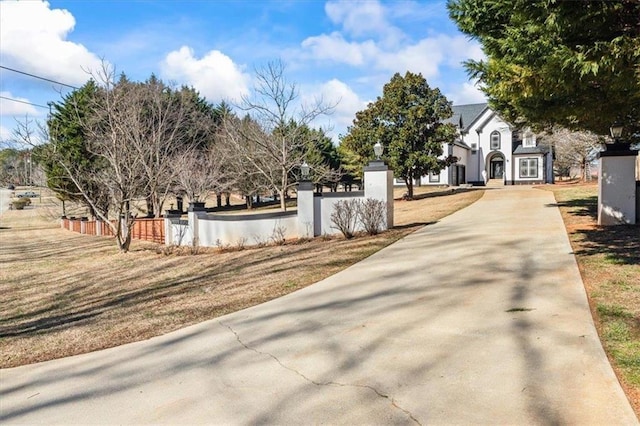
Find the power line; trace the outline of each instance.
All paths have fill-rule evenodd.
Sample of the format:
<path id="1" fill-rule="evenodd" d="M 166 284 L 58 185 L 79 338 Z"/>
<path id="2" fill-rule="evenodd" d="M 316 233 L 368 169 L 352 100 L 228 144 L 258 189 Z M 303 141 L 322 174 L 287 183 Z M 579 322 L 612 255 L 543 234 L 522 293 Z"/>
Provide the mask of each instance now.
<path id="1" fill-rule="evenodd" d="M 38 79 L 50 82 L 56 84 L 64 86 L 75 89 L 79 89 L 78 87 L 59 82 L 54 80 L 39 76 L 22 71 L 14 69 L 4 66 L 0 65 L 0 68 L 17 73 L 32 77 Z"/>
<path id="2" fill-rule="evenodd" d="M 3 96 L 0 95 L 0 99 L 3 99 L 15 102 L 26 104 L 42 108 L 49 109 L 51 108 L 49 106 L 45 106 L 38 104 L 33 103 L 26 101 L 15 99 Z"/>

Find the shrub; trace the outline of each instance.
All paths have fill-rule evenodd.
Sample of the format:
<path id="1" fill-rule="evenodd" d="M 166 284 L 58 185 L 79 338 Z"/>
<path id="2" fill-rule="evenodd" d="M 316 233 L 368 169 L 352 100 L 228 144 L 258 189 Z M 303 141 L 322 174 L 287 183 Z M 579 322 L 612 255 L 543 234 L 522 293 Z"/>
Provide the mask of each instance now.
<path id="1" fill-rule="evenodd" d="M 31 200 L 28 198 L 21 198 L 15 200 L 11 202 L 11 207 L 16 210 L 23 210 L 26 206 L 31 204 Z"/>
<path id="2" fill-rule="evenodd" d="M 386 210 L 386 206 L 384 202 L 380 200 L 372 199 L 368 198 L 358 204 L 358 212 L 359 218 L 366 232 L 370 235 L 375 235 L 382 231 L 385 222 Z"/>
<path id="3" fill-rule="evenodd" d="M 342 200 L 337 202 L 331 215 L 330 218 L 333 225 L 332 228 L 337 229 L 343 234 L 345 238 L 349 239 L 353 237 L 358 219 L 359 204 L 359 200 L 355 199 L 350 200 Z"/>

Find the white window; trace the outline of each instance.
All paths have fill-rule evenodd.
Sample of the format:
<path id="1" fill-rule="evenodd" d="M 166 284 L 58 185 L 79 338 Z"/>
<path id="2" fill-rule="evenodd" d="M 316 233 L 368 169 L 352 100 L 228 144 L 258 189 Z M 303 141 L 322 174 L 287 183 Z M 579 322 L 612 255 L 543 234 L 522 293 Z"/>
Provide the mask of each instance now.
<path id="1" fill-rule="evenodd" d="M 490 136 L 490 149 L 493 150 L 499 150 L 501 146 L 501 136 L 500 132 L 496 131 L 493 131 Z"/>
<path id="2" fill-rule="evenodd" d="M 520 159 L 519 166 L 520 174 L 520 178 L 538 178 L 538 158 L 524 158 Z"/>
<path id="3" fill-rule="evenodd" d="M 440 182 L 440 175 L 439 173 L 429 172 L 429 182 L 432 183 L 436 183 Z"/>
<path id="4" fill-rule="evenodd" d="M 535 147 L 536 145 L 536 138 L 534 134 L 530 131 L 526 131 L 523 136 L 523 147 Z"/>

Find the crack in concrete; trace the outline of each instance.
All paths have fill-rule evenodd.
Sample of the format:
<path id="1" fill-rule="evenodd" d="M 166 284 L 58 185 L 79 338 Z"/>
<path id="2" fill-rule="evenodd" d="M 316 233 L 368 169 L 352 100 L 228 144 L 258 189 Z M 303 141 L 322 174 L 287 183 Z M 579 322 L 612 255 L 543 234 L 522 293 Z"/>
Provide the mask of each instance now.
<path id="1" fill-rule="evenodd" d="M 319 386 L 353 387 L 367 389 L 375 393 L 379 397 L 389 400 L 392 406 L 406 414 L 413 422 L 420 426 L 422 425 L 411 412 L 398 405 L 394 398 L 381 392 L 373 386 L 343 383 L 335 382 L 336 381 L 320 382 L 316 381 L 308 377 L 301 372 L 284 364 L 274 355 L 270 353 L 261 351 L 244 343 L 237 332 L 230 326 L 219 321 L 220 325 L 226 328 L 234 334 L 238 343 L 246 349 L 261 355 L 265 355 L 271 358 L 283 368 L 290 371 L 304 379 L 306 381 L 314 385 Z"/>

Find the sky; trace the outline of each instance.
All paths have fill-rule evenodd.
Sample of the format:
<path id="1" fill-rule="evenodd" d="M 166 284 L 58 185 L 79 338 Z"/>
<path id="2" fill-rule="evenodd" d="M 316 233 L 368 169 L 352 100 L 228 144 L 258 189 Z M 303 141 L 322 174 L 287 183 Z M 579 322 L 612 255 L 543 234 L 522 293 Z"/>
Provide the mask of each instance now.
<path id="1" fill-rule="evenodd" d="M 312 125 L 324 128 L 337 143 L 359 111 L 382 94 L 382 89 L 395 73 L 421 73 L 432 88 L 437 87 L 455 105 L 484 102 L 484 96 L 469 79 L 462 64 L 464 60 L 484 58 L 479 44 L 461 33 L 447 15 L 446 1 L 314 0 L 236 0 L 74 0 L 70 1 L 0 0 L 0 66 L 12 69 L 76 87 L 83 85 L 104 63 L 133 80 L 143 81 L 153 74 L 169 83 L 192 86 L 211 103 L 216 104 L 224 100 L 235 105 L 255 86 L 255 71 L 278 59 L 284 63 L 287 81 L 297 86 L 301 105 L 319 98 L 336 106 L 331 116 L 319 117 Z M 0 141 L 10 141 L 18 119 L 46 120 L 48 103 L 60 101 L 72 88 L 0 68 Z"/>

